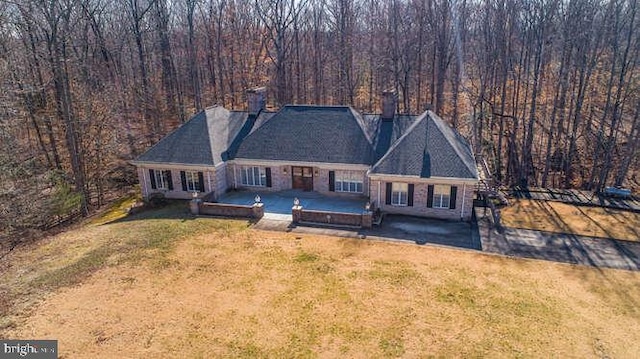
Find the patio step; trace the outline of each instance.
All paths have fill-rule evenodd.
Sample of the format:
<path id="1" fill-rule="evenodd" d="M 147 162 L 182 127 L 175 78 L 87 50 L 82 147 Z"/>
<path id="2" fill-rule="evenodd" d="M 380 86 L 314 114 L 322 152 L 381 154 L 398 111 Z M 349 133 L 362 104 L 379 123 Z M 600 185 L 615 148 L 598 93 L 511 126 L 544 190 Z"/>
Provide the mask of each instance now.
<path id="1" fill-rule="evenodd" d="M 297 224 L 297 225 L 301 225 L 311 227 L 333 228 L 340 229 L 361 229 L 361 227 L 360 226 L 348 225 L 336 224 L 328 223 L 312 222 L 302 221 Z"/>
<path id="2" fill-rule="evenodd" d="M 291 214 L 287 214 L 273 213 L 265 212 L 263 218 L 270 220 L 286 221 L 291 222 L 292 220 L 292 216 Z"/>

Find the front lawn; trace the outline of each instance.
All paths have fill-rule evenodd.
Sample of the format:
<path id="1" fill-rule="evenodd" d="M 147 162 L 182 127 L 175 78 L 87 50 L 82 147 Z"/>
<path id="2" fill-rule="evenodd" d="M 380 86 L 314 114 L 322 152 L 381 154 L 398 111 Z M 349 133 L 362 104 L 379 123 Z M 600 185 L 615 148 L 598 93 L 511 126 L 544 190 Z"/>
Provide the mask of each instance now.
<path id="1" fill-rule="evenodd" d="M 401 357 L 636 357 L 640 351 L 640 273 L 582 267 L 532 260 L 514 259 L 440 247 L 252 230 L 242 221 L 190 217 L 181 205 L 141 214 L 105 225 L 89 225 L 45 240 L 40 244 L 11 254 L 1 269 L 0 337 L 58 339 L 61 357 L 163 358 L 352 357 L 368 358 Z"/>

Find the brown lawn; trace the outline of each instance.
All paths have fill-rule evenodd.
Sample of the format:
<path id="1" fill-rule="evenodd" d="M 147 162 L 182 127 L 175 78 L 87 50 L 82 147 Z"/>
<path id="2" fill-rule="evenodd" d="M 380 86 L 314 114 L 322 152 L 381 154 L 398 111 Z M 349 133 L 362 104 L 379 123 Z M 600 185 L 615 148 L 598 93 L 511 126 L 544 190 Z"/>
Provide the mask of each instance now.
<path id="1" fill-rule="evenodd" d="M 508 207 L 501 210 L 501 221 L 504 226 L 553 232 L 570 233 L 578 235 L 610 238 L 633 241 L 640 241 L 640 213 L 596 207 L 577 206 L 559 202 L 520 199 L 515 201 Z"/>
<path id="2" fill-rule="evenodd" d="M 1 269 L 0 292 L 5 299 L 0 324 L 0 338 L 56 338 L 63 358 L 207 358 L 216 357 L 240 358 L 339 357 L 362 358 L 405 357 L 599 357 L 634 358 L 640 354 L 640 273 L 572 266 L 541 261 L 513 259 L 447 248 L 251 230 L 241 221 L 192 218 L 175 208 L 140 214 L 135 220 L 103 225 L 91 225 L 44 240 L 40 245 L 11 254 Z"/>

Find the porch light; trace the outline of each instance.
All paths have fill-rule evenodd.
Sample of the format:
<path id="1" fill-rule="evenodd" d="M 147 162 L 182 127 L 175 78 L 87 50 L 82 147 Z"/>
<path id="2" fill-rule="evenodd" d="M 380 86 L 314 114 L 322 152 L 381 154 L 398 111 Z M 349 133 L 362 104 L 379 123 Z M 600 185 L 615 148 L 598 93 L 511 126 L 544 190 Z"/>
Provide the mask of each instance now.
<path id="1" fill-rule="evenodd" d="M 261 203 L 261 198 L 259 194 L 256 194 L 256 196 L 254 198 L 255 203 Z"/>
<path id="2" fill-rule="evenodd" d="M 364 209 L 365 207 L 365 211 L 370 211 L 371 207 L 371 204 L 368 200 L 365 204 Z"/>
<path id="3" fill-rule="evenodd" d="M 294 206 L 297 207 L 300 205 L 300 201 L 296 196 L 293 201 Z"/>

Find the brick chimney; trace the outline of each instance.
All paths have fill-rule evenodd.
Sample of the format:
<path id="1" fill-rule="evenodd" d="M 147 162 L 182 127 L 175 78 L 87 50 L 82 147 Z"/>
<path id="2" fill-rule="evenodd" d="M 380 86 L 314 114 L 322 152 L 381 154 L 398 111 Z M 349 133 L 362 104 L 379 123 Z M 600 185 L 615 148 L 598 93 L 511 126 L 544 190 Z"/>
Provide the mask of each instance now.
<path id="1" fill-rule="evenodd" d="M 247 108 L 249 115 L 256 115 L 262 110 L 266 109 L 266 87 L 255 87 L 257 88 L 250 89 L 246 91 L 247 95 Z"/>
<path id="2" fill-rule="evenodd" d="M 393 120 L 395 115 L 398 101 L 398 96 L 396 90 L 390 89 L 392 90 L 387 90 L 383 91 L 382 96 L 382 113 L 381 118 L 384 120 Z"/>

